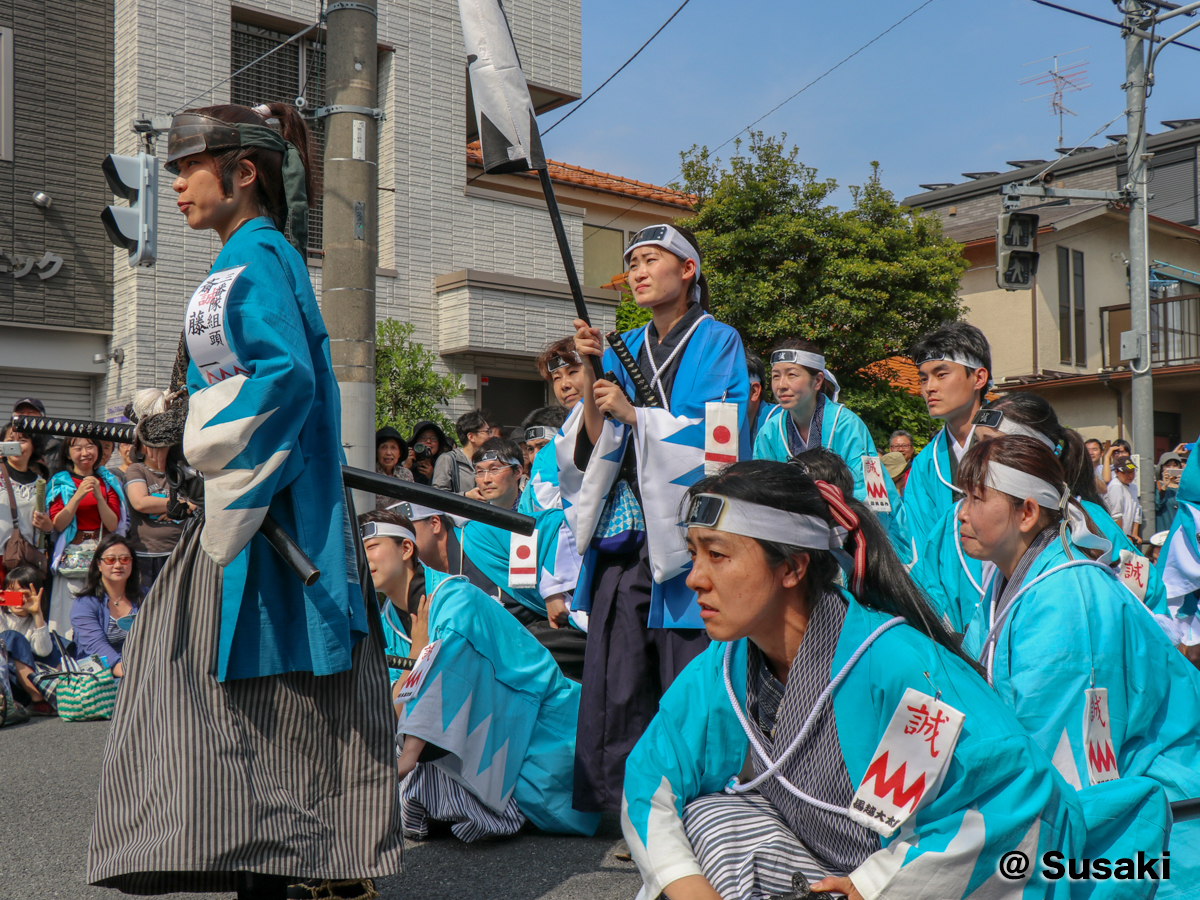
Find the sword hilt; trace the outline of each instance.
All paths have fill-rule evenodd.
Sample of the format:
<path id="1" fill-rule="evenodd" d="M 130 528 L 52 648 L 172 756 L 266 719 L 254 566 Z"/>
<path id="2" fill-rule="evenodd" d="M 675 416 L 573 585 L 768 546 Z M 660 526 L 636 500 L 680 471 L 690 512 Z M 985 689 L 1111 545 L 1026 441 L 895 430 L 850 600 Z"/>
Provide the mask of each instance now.
<path id="1" fill-rule="evenodd" d="M 647 381 L 626 343 L 618 332 L 614 331 L 606 334 L 606 338 L 626 373 L 633 384 L 638 405 L 649 408 L 661 408 L 662 404 L 660 399 Z"/>

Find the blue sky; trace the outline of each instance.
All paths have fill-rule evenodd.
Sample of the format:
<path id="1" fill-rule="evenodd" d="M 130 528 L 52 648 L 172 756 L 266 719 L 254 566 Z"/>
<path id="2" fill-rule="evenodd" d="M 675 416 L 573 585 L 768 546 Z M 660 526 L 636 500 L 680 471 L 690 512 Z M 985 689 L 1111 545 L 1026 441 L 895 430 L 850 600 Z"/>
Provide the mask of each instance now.
<path id="1" fill-rule="evenodd" d="M 900 198 L 918 192 L 918 183 L 962 181 L 962 171 L 1004 171 L 1006 159 L 1052 158 L 1059 128 L 1046 99 L 1023 101 L 1046 90 L 1018 83 L 1053 63 L 1021 64 L 1091 45 L 1087 50 L 1064 57 L 1064 63 L 1086 59 L 1091 87 L 1064 100 L 1079 115 L 1066 117 L 1063 140 L 1071 147 L 1124 110 L 1124 49 L 1120 31 L 1024 0 L 936 0 L 903 24 L 755 127 L 799 145 L 799 159 L 843 186 L 833 199 L 841 206 L 850 203 L 846 185 L 863 183 L 872 159 L 881 162 L 883 183 Z M 863 0 L 819 3 L 813 0 L 693 0 L 637 59 L 579 111 L 544 139 L 548 157 L 655 183 L 668 183 L 679 171 L 679 151 L 695 144 L 717 145 L 919 5 L 922 0 Z M 617 68 L 677 7 L 680 0 L 582 0 L 584 96 Z M 1159 60 L 1156 87 L 1147 107 L 1150 132 L 1162 131 L 1161 120 L 1200 117 L 1200 100 L 1194 99 L 1200 52 L 1169 47 Z M 1056 0 L 1061 3 L 1111 20 L 1119 17 L 1111 0 Z M 1087 144 L 1104 144 L 1103 134 L 1125 132 L 1123 116 Z M 539 117 L 543 131 L 562 114 L 558 109 Z M 1200 30 L 1184 39 L 1200 46 Z M 732 143 L 717 155 L 727 160 Z"/>

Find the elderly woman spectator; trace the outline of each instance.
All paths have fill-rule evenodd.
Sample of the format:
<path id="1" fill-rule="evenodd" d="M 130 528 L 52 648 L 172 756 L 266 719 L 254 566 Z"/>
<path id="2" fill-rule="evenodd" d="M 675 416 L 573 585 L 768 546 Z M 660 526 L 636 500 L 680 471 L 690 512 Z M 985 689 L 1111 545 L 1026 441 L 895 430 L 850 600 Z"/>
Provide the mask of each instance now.
<path id="1" fill-rule="evenodd" d="M 125 493 L 130 509 L 129 545 L 138 559 L 142 589 L 148 591 L 180 539 L 184 522 L 167 516 L 168 498 L 168 485 L 165 470 L 169 448 L 145 446 L 139 442 L 137 449 L 145 461 L 131 463 L 125 470 Z"/>
<path id="2" fill-rule="evenodd" d="M 97 544 L 105 533 L 124 533 L 128 524 L 127 504 L 118 481 L 101 463 L 101 447 L 98 441 L 89 438 L 73 437 L 64 440 L 60 453 L 60 469 L 49 482 L 47 496 L 50 516 L 59 535 L 53 552 L 52 567 L 55 574 L 51 591 L 49 620 L 50 628 L 71 640 L 71 609 L 75 596 L 82 588 Z"/>
<path id="3" fill-rule="evenodd" d="M 36 547 L 40 533 L 50 532 L 53 528 L 51 520 L 44 510 L 39 512 L 36 507 L 37 482 L 39 478 L 46 480 L 50 477 L 46 467 L 36 460 L 36 446 L 32 438 L 18 431 L 10 422 L 0 429 L 0 441 L 17 443 L 20 447 L 20 454 L 3 457 L 3 462 L 0 466 L 0 502 L 0 549 L 4 546 L 12 535 L 15 518 L 19 532 L 28 542 Z"/>
<path id="4" fill-rule="evenodd" d="M 397 430 L 388 425 L 376 431 L 376 454 L 377 460 L 376 473 L 406 481 L 414 481 L 413 474 L 408 467 L 415 456 L 410 451 L 408 445 Z M 397 501 L 379 493 L 376 497 L 376 509 L 383 509 Z"/>
<path id="5" fill-rule="evenodd" d="M 433 421 L 423 421 L 416 424 L 409 444 L 413 452 L 412 470 L 416 483 L 431 485 L 436 461 L 440 456 L 453 450 L 455 445 L 446 435 L 442 428 Z"/>
<path id="6" fill-rule="evenodd" d="M 124 538 L 116 534 L 109 534 L 100 541 L 89 569 L 84 586 L 73 607 L 71 620 L 75 636 L 77 658 L 84 659 L 94 655 L 104 659 L 117 678 L 123 675 L 121 653 L 132 619 L 138 612 L 143 596 L 137 558 Z"/>

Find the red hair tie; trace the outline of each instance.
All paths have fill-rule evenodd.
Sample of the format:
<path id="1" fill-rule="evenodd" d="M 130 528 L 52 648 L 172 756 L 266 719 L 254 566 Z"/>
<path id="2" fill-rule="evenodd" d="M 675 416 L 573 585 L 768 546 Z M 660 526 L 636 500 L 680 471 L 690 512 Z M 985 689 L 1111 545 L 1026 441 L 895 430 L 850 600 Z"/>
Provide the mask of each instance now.
<path id="1" fill-rule="evenodd" d="M 816 480 L 815 484 L 826 504 L 835 523 L 846 530 L 849 536 L 855 537 L 855 544 L 851 582 L 851 591 L 856 597 L 862 594 L 866 563 L 866 548 L 859 517 L 848 505 L 840 488 L 827 482 Z"/>

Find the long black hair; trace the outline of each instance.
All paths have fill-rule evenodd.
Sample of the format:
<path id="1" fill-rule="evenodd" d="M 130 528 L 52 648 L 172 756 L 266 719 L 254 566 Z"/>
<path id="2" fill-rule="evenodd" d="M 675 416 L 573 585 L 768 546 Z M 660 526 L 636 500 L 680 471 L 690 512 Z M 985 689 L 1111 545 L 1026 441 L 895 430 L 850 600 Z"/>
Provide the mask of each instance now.
<path id="1" fill-rule="evenodd" d="M 851 496 L 844 496 L 845 503 L 858 518 L 866 545 L 866 562 L 863 589 L 856 599 L 865 607 L 905 618 L 910 625 L 950 652 L 977 668 L 960 650 L 958 641 L 932 608 L 921 590 L 912 579 L 892 548 L 888 536 L 873 513 L 861 502 Z M 719 474 L 703 479 L 689 488 L 688 498 L 701 493 L 712 493 L 793 513 L 818 517 L 833 526 L 831 513 L 813 478 L 797 466 L 769 460 L 749 460 L 732 464 Z M 809 554 L 809 562 L 805 579 L 808 597 L 817 598 L 835 589 L 840 569 L 832 551 L 800 547 L 781 542 L 756 539 L 763 548 L 770 566 L 776 566 L 792 560 L 799 553 Z"/>
<path id="2" fill-rule="evenodd" d="M 1072 495 L 1102 506 L 1102 501 L 1096 486 L 1093 464 L 1087 452 L 1086 443 L 1079 433 L 1060 424 L 1054 408 L 1045 398 L 1033 393 L 1015 392 L 1003 396 L 989 404 L 987 408 L 1002 410 L 1006 418 L 1046 436 L 1056 447 L 1055 452 Z"/>
<path id="3" fill-rule="evenodd" d="M 125 589 L 126 598 L 133 602 L 140 603 L 143 592 L 141 585 L 141 575 L 138 557 L 130 545 L 127 537 L 110 532 L 101 539 L 92 557 L 83 588 L 78 592 L 78 596 L 92 596 L 102 599 L 108 599 L 106 594 L 100 569 L 100 560 L 114 546 L 124 546 L 129 552 L 131 559 L 131 566 Z"/>

